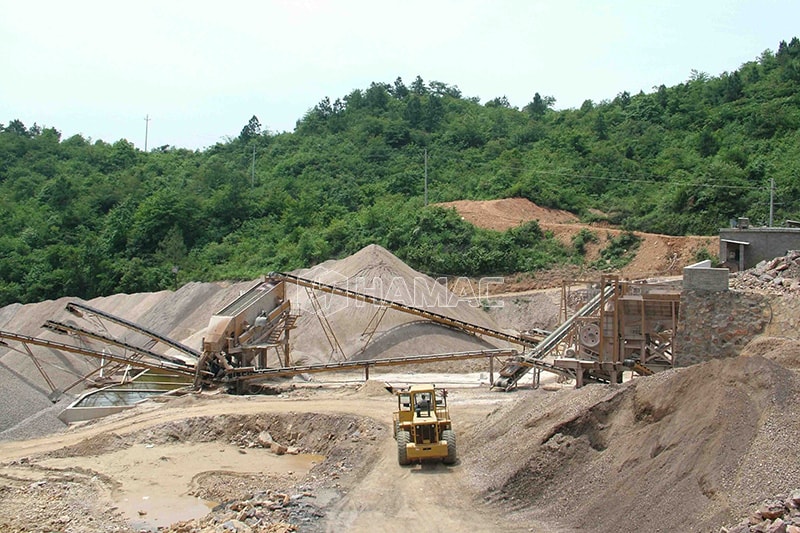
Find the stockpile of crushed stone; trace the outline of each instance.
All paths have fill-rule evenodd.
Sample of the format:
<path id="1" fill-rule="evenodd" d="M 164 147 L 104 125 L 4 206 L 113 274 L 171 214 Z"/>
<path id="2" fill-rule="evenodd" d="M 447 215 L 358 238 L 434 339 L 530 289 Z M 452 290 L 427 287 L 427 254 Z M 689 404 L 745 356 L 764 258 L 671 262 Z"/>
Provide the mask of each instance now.
<path id="1" fill-rule="evenodd" d="M 617 387 L 597 385 L 554 393 L 527 390 L 515 405 L 492 414 L 483 425 L 459 436 L 464 443 L 462 462 L 470 471 L 473 484 L 489 498 L 506 504 L 510 511 L 552 520 L 556 516 L 564 527 L 595 531 L 719 531 L 721 525 L 736 523 L 753 505 L 800 485 L 800 380 L 795 372 L 760 355 L 713 361 L 634 380 Z M 796 345 L 786 345 L 783 349 L 793 349 L 795 359 L 800 353 Z"/>
<path id="2" fill-rule="evenodd" d="M 459 331 L 437 325 L 419 317 L 390 309 L 383 316 L 368 345 L 370 321 L 380 318 L 378 306 L 339 296 L 317 293 L 318 298 L 335 336 L 348 358 L 357 360 L 490 349 L 508 346 L 501 341 L 481 338 Z M 297 275 L 328 284 L 434 312 L 455 319 L 497 330 L 501 329 L 480 306 L 480 301 L 461 299 L 435 280 L 414 270 L 379 245 L 370 245 L 351 256 L 340 260 L 326 262 L 311 269 L 298 271 Z M 341 359 L 341 355 L 333 351 L 305 290 L 299 287 L 289 286 L 287 296 L 301 313 L 296 330 L 292 332 L 294 355 L 315 362 L 325 362 Z"/>
<path id="3" fill-rule="evenodd" d="M 783 256 L 759 262 L 756 266 L 750 269 L 732 274 L 730 280 L 730 288 L 738 290 L 745 290 L 762 292 L 774 294 L 795 294 L 800 293 L 800 251 L 792 250 Z"/>

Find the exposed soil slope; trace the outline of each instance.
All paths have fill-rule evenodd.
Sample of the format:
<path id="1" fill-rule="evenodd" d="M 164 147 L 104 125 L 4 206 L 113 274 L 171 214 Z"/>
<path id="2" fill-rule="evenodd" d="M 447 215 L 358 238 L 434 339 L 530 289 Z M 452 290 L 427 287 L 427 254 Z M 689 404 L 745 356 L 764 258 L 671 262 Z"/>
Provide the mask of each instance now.
<path id="1" fill-rule="evenodd" d="M 506 230 L 520 225 L 526 222 L 536 220 L 544 231 L 552 232 L 557 239 L 566 245 L 571 245 L 573 237 L 582 229 L 590 231 L 597 237 L 598 242 L 586 244 L 586 258 L 587 262 L 598 260 L 600 251 L 606 246 L 610 238 L 621 234 L 622 230 L 603 224 L 581 224 L 575 215 L 565 211 L 541 207 L 523 198 L 506 199 L 485 201 L 469 201 L 465 200 L 438 204 L 443 207 L 456 209 L 465 220 L 479 227 L 500 231 Z M 696 236 L 680 237 L 656 234 L 633 232 L 642 239 L 635 258 L 619 272 L 622 276 L 630 278 L 641 278 L 660 275 L 680 275 L 683 267 L 696 262 L 694 254 L 703 249 L 714 255 L 719 251 L 719 237 L 702 237 Z"/>

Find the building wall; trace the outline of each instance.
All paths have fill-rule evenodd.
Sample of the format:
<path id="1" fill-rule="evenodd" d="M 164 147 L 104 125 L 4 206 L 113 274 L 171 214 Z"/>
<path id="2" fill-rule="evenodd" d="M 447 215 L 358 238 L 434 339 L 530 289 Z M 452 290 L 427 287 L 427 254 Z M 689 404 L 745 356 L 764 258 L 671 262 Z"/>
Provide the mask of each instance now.
<path id="1" fill-rule="evenodd" d="M 750 243 L 744 249 L 744 269 L 750 269 L 763 260 L 785 255 L 788 250 L 800 250 L 800 228 L 753 228 L 745 229 L 732 228 L 720 230 L 720 259 L 723 263 L 727 260 L 726 253 L 727 248 L 724 239 L 746 242 Z"/>

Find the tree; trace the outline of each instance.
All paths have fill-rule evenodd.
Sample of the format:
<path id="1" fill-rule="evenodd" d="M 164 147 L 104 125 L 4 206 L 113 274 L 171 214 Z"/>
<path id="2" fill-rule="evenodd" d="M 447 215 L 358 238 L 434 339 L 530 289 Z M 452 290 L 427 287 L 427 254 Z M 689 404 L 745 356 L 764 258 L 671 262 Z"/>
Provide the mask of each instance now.
<path id="1" fill-rule="evenodd" d="M 411 91 L 415 94 L 419 96 L 425 95 L 428 92 L 425 84 L 422 78 L 418 74 L 411 86 Z"/>
<path id="2" fill-rule="evenodd" d="M 416 128 L 420 127 L 424 116 L 420 97 L 416 94 L 412 94 L 410 98 L 407 101 L 404 113 L 404 117 L 411 127 Z"/>
<path id="3" fill-rule="evenodd" d="M 501 97 L 497 97 L 493 99 L 488 101 L 485 105 L 485 107 L 494 108 L 504 108 L 509 109 L 512 107 L 505 95 Z"/>
<path id="4" fill-rule="evenodd" d="M 697 145 L 698 151 L 702 157 L 709 157 L 715 154 L 719 148 L 719 144 L 710 127 L 706 126 L 700 133 Z"/>
<path id="5" fill-rule="evenodd" d="M 427 104 L 424 110 L 424 125 L 426 130 L 430 132 L 435 130 L 444 116 L 444 108 L 439 98 L 432 95 L 427 98 Z"/>
<path id="6" fill-rule="evenodd" d="M 19 119 L 14 119 L 6 126 L 4 131 L 17 135 L 25 137 L 29 137 L 31 136 L 23 123 Z"/>
<path id="7" fill-rule="evenodd" d="M 243 142 L 247 142 L 261 133 L 261 125 L 258 118 L 254 114 L 248 122 L 248 124 L 244 126 L 240 134 L 239 139 Z"/>
<path id="8" fill-rule="evenodd" d="M 619 106 L 624 109 L 628 107 L 631 102 L 631 97 L 629 92 L 623 91 L 616 96 L 613 103 Z"/>
<path id="9" fill-rule="evenodd" d="M 398 76 L 395 81 L 392 91 L 393 96 L 398 99 L 404 99 L 409 94 L 409 90 L 404 84 L 401 77 Z"/>
<path id="10" fill-rule="evenodd" d="M 386 84 L 373 82 L 365 93 L 364 98 L 367 107 L 375 111 L 381 111 L 387 109 L 389 98 Z"/>
<path id="11" fill-rule="evenodd" d="M 732 102 L 740 99 L 743 95 L 743 84 L 740 76 L 738 72 L 735 72 L 729 75 L 723 76 L 724 83 L 723 98 L 725 102 Z"/>
<path id="12" fill-rule="evenodd" d="M 532 101 L 522 109 L 525 111 L 531 116 L 536 118 L 543 116 L 555 103 L 555 98 L 551 96 L 542 97 L 538 92 L 536 92 Z"/>
<path id="13" fill-rule="evenodd" d="M 456 86 L 450 86 L 445 83 L 437 81 L 431 81 L 429 84 L 430 89 L 433 94 L 437 96 L 449 96 L 457 99 L 462 97 L 461 91 Z"/>

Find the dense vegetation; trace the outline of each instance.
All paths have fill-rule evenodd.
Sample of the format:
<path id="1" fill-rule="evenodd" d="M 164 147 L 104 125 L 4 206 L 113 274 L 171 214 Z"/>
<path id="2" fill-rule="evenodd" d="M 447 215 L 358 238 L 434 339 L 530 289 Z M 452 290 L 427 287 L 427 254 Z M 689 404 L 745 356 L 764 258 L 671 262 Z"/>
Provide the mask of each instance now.
<path id="1" fill-rule="evenodd" d="M 568 209 L 589 220 L 603 217 L 630 230 L 678 234 L 713 234 L 733 216 L 748 216 L 755 224 L 768 221 L 770 179 L 775 181 L 775 221 L 797 217 L 800 209 L 800 41 L 795 38 L 731 73 L 713 76 L 694 71 L 686 83 L 634 95 L 623 92 L 611 101 L 586 102 L 578 109 L 554 111 L 554 99 L 538 94 L 520 111 L 501 96 L 484 103 L 462 95 L 457 87 L 434 81 L 374 83 L 331 102 L 327 97 L 306 113 L 292 133 L 263 132 L 257 117 L 251 118 L 238 137 L 199 152 L 165 146 L 143 153 L 123 139 L 111 144 L 75 136 L 63 140 L 56 128 L 27 127 L 16 119 L 0 128 L 0 305 L 71 295 L 83 297 L 169 288 L 176 282 L 229 278 L 250 279 L 274 269 L 292 269 L 355 252 L 366 244 L 378 242 L 418 269 L 435 274 L 495 274 L 534 270 L 565 261 L 579 262 L 588 235 L 581 235 L 570 249 L 559 244 L 533 223 L 505 233 L 479 230 L 462 221 L 454 211 L 424 206 L 425 151 L 428 155 L 429 202 L 523 196 L 540 205 Z"/>

